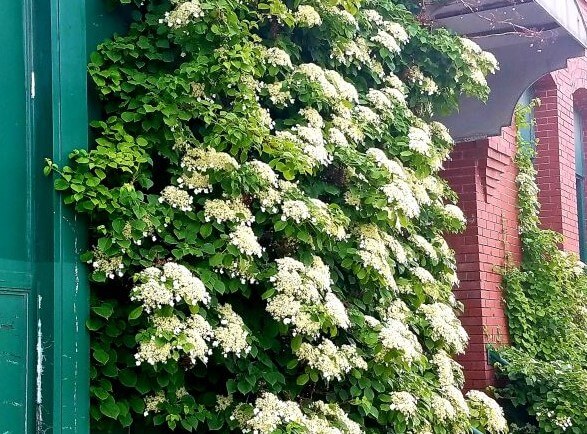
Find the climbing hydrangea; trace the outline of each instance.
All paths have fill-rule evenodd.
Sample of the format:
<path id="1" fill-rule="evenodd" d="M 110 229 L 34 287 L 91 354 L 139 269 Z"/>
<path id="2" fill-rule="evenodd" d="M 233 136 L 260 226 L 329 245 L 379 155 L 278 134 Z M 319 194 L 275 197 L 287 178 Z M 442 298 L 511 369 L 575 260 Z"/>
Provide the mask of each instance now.
<path id="1" fill-rule="evenodd" d="M 466 434 L 472 426 L 487 433 L 503 432 L 498 408 L 488 397 L 470 394 L 471 411 L 461 391 L 463 373 L 451 356 L 465 349 L 467 338 L 453 309 L 459 306 L 451 292 L 456 280 L 454 257 L 442 235 L 462 228 L 466 218 L 453 202 L 454 195 L 437 176 L 454 142 L 445 126 L 431 120 L 434 114 L 455 108 L 459 94 L 487 97 L 486 74 L 498 67 L 493 56 L 444 30 L 422 27 L 412 12 L 415 2 L 400 0 L 271 2 L 188 0 L 122 1 L 137 6 L 127 34 L 102 43 L 88 68 L 104 104 L 105 119 L 95 123 L 96 149 L 74 152 L 69 167 L 48 166 L 63 176 L 57 184 L 67 202 L 90 218 L 92 250 L 83 256 L 92 266 L 92 317 L 87 325 L 93 332 L 92 416 L 95 429 L 112 433 L 135 422 L 195 432 L 370 434 L 393 432 Z"/>

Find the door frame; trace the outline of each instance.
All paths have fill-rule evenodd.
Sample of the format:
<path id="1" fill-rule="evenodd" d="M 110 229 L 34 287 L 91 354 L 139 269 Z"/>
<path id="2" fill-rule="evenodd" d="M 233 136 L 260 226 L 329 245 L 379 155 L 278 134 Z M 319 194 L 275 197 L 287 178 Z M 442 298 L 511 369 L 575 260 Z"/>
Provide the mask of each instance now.
<path id="1" fill-rule="evenodd" d="M 86 247 L 86 225 L 68 208 L 64 207 L 62 200 L 52 187 L 52 178 L 42 176 L 45 157 L 59 164 L 66 163 L 68 154 L 74 149 L 88 148 L 87 69 L 85 0 L 31 0 L 31 22 L 27 27 L 32 44 L 31 55 L 28 60 L 32 65 L 31 71 L 34 75 L 34 94 L 32 115 L 33 133 L 33 155 L 32 174 L 34 196 L 33 283 L 38 294 L 37 317 L 36 421 L 38 433 L 47 431 L 57 434 L 88 434 L 90 430 L 89 421 L 89 336 L 85 326 L 89 311 L 89 289 L 85 265 L 80 263 L 79 255 Z"/>

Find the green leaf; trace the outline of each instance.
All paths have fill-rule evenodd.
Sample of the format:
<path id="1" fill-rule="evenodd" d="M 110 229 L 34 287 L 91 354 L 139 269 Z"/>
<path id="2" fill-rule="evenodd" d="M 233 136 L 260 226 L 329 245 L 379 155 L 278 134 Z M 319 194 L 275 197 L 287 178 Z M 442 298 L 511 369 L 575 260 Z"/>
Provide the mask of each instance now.
<path id="1" fill-rule="evenodd" d="M 117 419 L 120 413 L 120 410 L 118 406 L 112 397 L 110 396 L 108 400 L 101 402 L 99 406 L 101 413 L 108 417 L 112 419 Z"/>
<path id="2" fill-rule="evenodd" d="M 133 387 L 136 385 L 137 379 L 137 374 L 133 371 L 129 369 L 124 369 L 119 372 L 119 378 L 122 384 L 128 387 Z"/>
<path id="3" fill-rule="evenodd" d="M 143 311 L 143 307 L 141 306 L 140 306 L 131 311 L 128 316 L 129 320 L 134 320 L 138 319 L 141 315 Z"/>
<path id="4" fill-rule="evenodd" d="M 105 303 L 100 306 L 98 306 L 92 307 L 92 311 L 98 315 L 106 319 L 110 318 L 114 311 L 112 304 Z"/>
<path id="5" fill-rule="evenodd" d="M 306 384 L 309 380 L 309 375 L 305 373 L 297 377 L 296 382 L 296 384 L 301 386 Z"/>

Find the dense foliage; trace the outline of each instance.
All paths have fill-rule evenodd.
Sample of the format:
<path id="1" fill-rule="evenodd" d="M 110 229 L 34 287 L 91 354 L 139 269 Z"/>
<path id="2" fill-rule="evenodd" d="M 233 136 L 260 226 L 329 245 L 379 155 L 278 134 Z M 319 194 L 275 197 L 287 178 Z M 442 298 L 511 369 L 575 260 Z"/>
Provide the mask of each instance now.
<path id="1" fill-rule="evenodd" d="M 468 40 L 422 26 L 400 1 L 287 1 L 185 0 L 135 2 L 135 20 L 127 34 L 102 43 L 88 68 L 104 102 L 104 120 L 92 124 L 98 136 L 94 150 L 73 152 L 68 167 L 47 166 L 60 175 L 55 184 L 67 203 L 88 217 L 95 247 L 83 257 L 92 267 L 92 408 L 95 430 L 146 423 L 199 432 L 310 433 L 465 433 L 473 427 L 495 434 L 506 430 L 500 407 L 482 392 L 470 392 L 467 401 L 460 390 L 463 372 L 450 356 L 464 350 L 468 338 L 456 316 L 452 288 L 456 281 L 454 256 L 441 235 L 461 229 L 465 220 L 438 173 L 453 144 L 445 126 L 429 120 L 433 113 L 454 110 L 459 94 L 486 97 L 485 74 L 497 68 L 495 58 Z"/>
<path id="2" fill-rule="evenodd" d="M 556 433 L 569 432 L 581 433 L 587 430 L 587 319 L 587 275 L 584 270 L 585 266 L 578 258 L 559 249 L 561 234 L 539 228 L 539 205 L 537 195 L 536 173 L 533 163 L 535 144 L 524 141 L 522 134 L 518 134 L 518 148 L 516 162 L 519 172 L 517 179 L 519 195 L 520 234 L 522 243 L 523 257 L 519 267 L 511 265 L 504 270 L 504 287 L 511 340 L 514 348 L 500 350 L 502 358 L 508 363 L 499 365 L 501 372 L 509 377 L 510 383 L 501 393 L 510 400 L 514 407 L 524 410 L 513 418 L 527 425 L 524 432 Z M 533 107 L 521 107 L 515 116 L 519 132 L 528 127 L 526 114 Z"/>

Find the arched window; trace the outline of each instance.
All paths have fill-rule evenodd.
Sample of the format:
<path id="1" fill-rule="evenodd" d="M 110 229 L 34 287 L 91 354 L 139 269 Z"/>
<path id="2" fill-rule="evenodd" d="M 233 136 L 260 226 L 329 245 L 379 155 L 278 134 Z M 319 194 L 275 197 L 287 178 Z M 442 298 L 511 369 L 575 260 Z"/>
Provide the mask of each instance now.
<path id="1" fill-rule="evenodd" d="M 586 223 L 585 200 L 585 173 L 584 150 L 584 125 L 582 113 L 576 109 L 574 111 L 574 133 L 575 155 L 576 192 L 577 196 L 577 210 L 578 224 L 579 246 L 580 259 L 585 262 L 587 259 L 587 240 Z"/>

